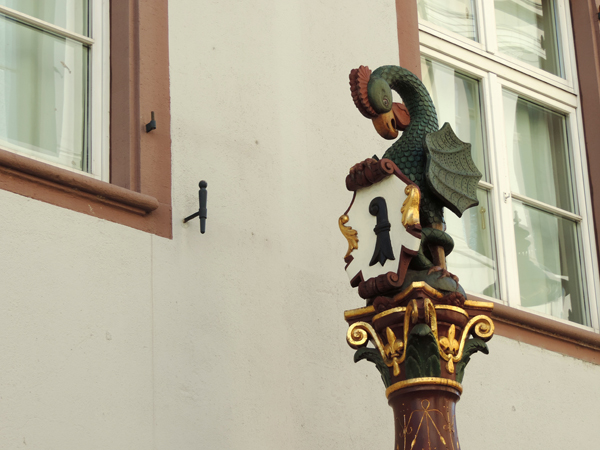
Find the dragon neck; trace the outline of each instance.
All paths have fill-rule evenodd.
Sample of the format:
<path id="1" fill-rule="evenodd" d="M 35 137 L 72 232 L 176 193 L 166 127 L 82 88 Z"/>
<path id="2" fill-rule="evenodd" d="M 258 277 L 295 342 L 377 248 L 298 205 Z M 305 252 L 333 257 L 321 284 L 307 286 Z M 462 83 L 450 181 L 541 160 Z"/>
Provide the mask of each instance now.
<path id="1" fill-rule="evenodd" d="M 437 131 L 439 129 L 436 111 L 432 100 L 427 90 L 421 80 L 411 72 L 399 66 L 382 66 L 374 71 L 372 76 L 379 76 L 388 82 L 389 86 L 399 94 L 408 110 L 410 115 L 410 124 L 400 137 L 386 153 L 387 157 L 404 152 L 406 150 L 411 150 L 416 145 L 421 145 L 426 134 Z"/>

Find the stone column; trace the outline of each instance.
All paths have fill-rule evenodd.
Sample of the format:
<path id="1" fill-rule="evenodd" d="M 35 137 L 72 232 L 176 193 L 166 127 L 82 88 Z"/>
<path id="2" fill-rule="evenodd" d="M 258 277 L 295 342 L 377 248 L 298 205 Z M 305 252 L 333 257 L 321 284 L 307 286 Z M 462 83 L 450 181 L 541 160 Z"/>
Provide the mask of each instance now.
<path id="1" fill-rule="evenodd" d="M 366 359 L 374 363 L 381 374 L 386 390 L 386 395 L 394 413 L 396 436 L 395 450 L 423 449 L 427 450 L 442 449 L 456 450 L 460 448 L 456 427 L 455 406 L 462 392 L 462 382 L 465 368 L 472 354 L 478 351 L 488 353 L 486 342 L 493 336 L 494 326 L 490 318 L 494 303 L 469 301 L 447 304 L 449 298 L 424 282 L 414 282 L 393 297 L 376 297 L 370 306 L 345 312 L 345 318 L 350 325 L 347 335 L 348 344 L 356 349 L 355 362 Z"/>

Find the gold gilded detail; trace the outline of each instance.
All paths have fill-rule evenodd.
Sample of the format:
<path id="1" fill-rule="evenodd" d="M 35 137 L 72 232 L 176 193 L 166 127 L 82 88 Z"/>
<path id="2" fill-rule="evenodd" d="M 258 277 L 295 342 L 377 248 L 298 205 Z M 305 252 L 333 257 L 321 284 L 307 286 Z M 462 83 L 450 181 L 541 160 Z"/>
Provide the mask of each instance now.
<path id="1" fill-rule="evenodd" d="M 344 317 L 346 321 L 347 321 L 364 316 L 372 314 L 376 311 L 375 310 L 373 306 L 367 306 L 369 307 L 355 308 L 357 309 L 348 310 L 344 312 Z"/>
<path id="2" fill-rule="evenodd" d="M 468 308 L 482 309 L 485 310 L 493 310 L 494 306 L 494 302 L 489 302 L 477 301 L 467 300 L 464 302 L 464 306 Z"/>
<path id="3" fill-rule="evenodd" d="M 390 327 L 386 327 L 386 335 L 388 344 L 384 346 L 384 352 L 387 358 L 392 360 L 393 373 L 395 377 L 400 374 L 399 361 L 400 356 L 401 356 L 399 352 L 404 348 L 404 343 L 400 340 L 396 338 L 395 334 Z"/>
<path id="4" fill-rule="evenodd" d="M 438 344 L 440 355 L 447 363 L 446 367 L 449 373 L 454 373 L 454 366 L 461 360 L 465 343 L 473 327 L 473 334 L 487 342 L 492 336 L 494 332 L 494 326 L 492 320 L 488 317 L 484 315 L 478 315 L 469 320 L 464 328 L 459 342 L 456 338 L 456 328 L 453 323 L 448 331 L 448 335 L 440 338 L 438 334 L 437 318 L 436 309 L 449 309 L 450 307 L 443 304 L 444 308 L 440 308 L 441 305 L 434 306 L 430 299 L 424 299 L 425 321 L 430 326 Z M 468 316 L 462 309 L 456 308 L 458 310 Z"/>
<path id="5" fill-rule="evenodd" d="M 438 310 L 448 310 L 456 312 L 461 314 L 468 318 L 469 316 L 467 312 L 463 309 L 462 308 L 450 305 L 435 305 L 435 309 Z"/>
<path id="6" fill-rule="evenodd" d="M 400 366 L 404 361 L 406 357 L 406 347 L 409 331 L 409 324 L 418 322 L 418 306 L 416 300 L 413 299 L 406 307 L 394 308 L 394 312 L 405 312 L 404 318 L 403 339 L 398 339 L 390 327 L 386 328 L 387 345 L 383 345 L 376 332 L 371 325 L 364 322 L 357 322 L 350 326 L 347 335 L 347 340 L 350 346 L 354 348 L 365 346 L 370 336 L 375 346 L 380 352 L 385 363 L 388 367 L 392 367 L 394 376 L 400 375 Z M 374 317 L 374 320 L 384 315 L 385 312 Z"/>
<path id="7" fill-rule="evenodd" d="M 381 344 L 376 332 L 371 325 L 365 322 L 356 322 L 350 326 L 347 332 L 347 341 L 351 347 L 356 349 L 365 346 L 370 337 L 377 342 Z M 383 350 L 383 346 L 380 346 L 381 350 Z"/>
<path id="8" fill-rule="evenodd" d="M 401 208 L 402 218 L 402 225 L 406 228 L 419 224 L 420 219 L 419 214 L 420 192 L 417 186 L 411 185 L 407 185 L 404 191 L 407 196 Z"/>
<path id="9" fill-rule="evenodd" d="M 429 295 L 434 298 L 442 298 L 443 294 L 438 291 L 430 286 L 426 283 L 422 281 L 414 282 L 407 288 L 403 291 L 397 294 L 393 298 L 393 302 L 397 302 L 401 301 L 409 295 L 416 289 L 422 289 Z"/>
<path id="10" fill-rule="evenodd" d="M 417 322 L 418 318 L 418 307 L 417 303 L 414 298 L 407 306 L 405 311 L 403 333 L 404 331 L 403 342 L 403 352 L 400 358 L 398 358 L 395 362 L 398 366 L 398 373 L 396 373 L 396 366 L 394 366 L 394 375 L 398 376 L 400 372 L 399 368 L 399 364 L 403 363 L 406 357 L 406 346 L 408 338 L 409 331 L 409 327 L 411 320 L 413 324 Z M 386 365 L 391 366 L 387 360 Z M 392 361 L 393 366 L 394 361 Z"/>
<path id="11" fill-rule="evenodd" d="M 349 216 L 345 215 L 340 216 L 338 223 L 341 231 L 344 236 L 348 242 L 348 249 L 345 257 L 347 257 L 351 254 L 353 250 L 358 249 L 358 243 L 359 241 L 357 237 L 357 231 L 348 226 L 344 225 L 349 221 Z"/>
<path id="12" fill-rule="evenodd" d="M 409 422 L 406 421 L 406 415 L 403 415 L 403 423 L 404 421 L 402 432 L 404 443 L 403 450 L 407 449 L 406 448 L 406 440 L 408 435 L 413 433 L 412 432 L 412 427 L 409 427 L 410 420 L 412 417 L 412 412 L 409 418 Z M 399 450 L 399 448 L 397 445 L 397 450 Z"/>
<path id="13" fill-rule="evenodd" d="M 425 317 L 426 322 L 430 327 L 437 341 L 438 339 L 437 314 L 436 314 L 434 305 L 430 299 L 426 298 L 424 301 Z"/>
<path id="14" fill-rule="evenodd" d="M 366 346 L 370 337 L 375 346 L 379 351 L 386 364 L 390 367 L 392 366 L 391 361 L 389 365 L 384 351 L 384 347 L 376 332 L 371 325 L 365 322 L 356 322 L 350 326 L 347 332 L 347 341 L 350 346 L 355 349 Z"/>
<path id="15" fill-rule="evenodd" d="M 376 321 L 391 314 L 400 313 L 406 311 L 406 307 L 395 307 L 378 314 L 373 317 L 373 321 Z"/>
<path id="16" fill-rule="evenodd" d="M 442 349 L 448 358 L 443 358 L 448 361 L 447 365 L 447 369 L 449 373 L 454 373 L 454 366 L 453 359 L 449 356 L 454 356 L 458 353 L 459 347 L 459 342 L 455 338 L 456 329 L 453 323 L 449 329 L 447 337 L 442 337 L 439 341 L 440 348 Z"/>
<path id="17" fill-rule="evenodd" d="M 404 313 L 403 336 L 400 340 L 389 326 L 385 328 L 385 338 L 380 338 L 371 324 L 363 321 L 353 323 L 349 328 L 347 334 L 347 340 L 350 346 L 354 348 L 365 347 L 370 339 L 380 353 L 386 365 L 393 368 L 393 376 L 400 376 L 400 366 L 405 360 L 410 323 L 415 324 L 419 321 L 419 313 L 417 299 L 412 299 L 406 307 L 396 307 L 373 316 L 373 322 L 390 315 Z M 468 321 L 458 338 L 455 324 L 451 323 L 446 336 L 439 336 L 437 317 L 437 310 L 451 310 L 469 317 L 463 309 L 447 305 L 434 305 L 431 299 L 425 298 L 423 302 L 425 323 L 429 325 L 436 340 L 442 359 L 446 361 L 446 369 L 451 374 L 455 373 L 455 366 L 462 358 L 466 341 L 471 334 L 485 341 L 489 340 L 494 332 L 494 325 L 491 319 L 484 315 L 475 316 Z M 373 306 L 347 311 L 344 316 L 356 319 L 362 316 L 368 316 L 375 312 Z M 422 288 L 427 285 L 422 282 L 415 282 L 410 287 Z M 387 339 L 387 344 L 382 343 L 382 339 Z"/>
<path id="18" fill-rule="evenodd" d="M 437 341 L 441 357 L 447 362 L 447 369 L 449 373 L 454 373 L 454 364 L 459 362 L 462 358 L 465 343 L 473 328 L 473 334 L 484 341 L 488 341 L 492 336 L 494 332 L 494 325 L 491 319 L 483 314 L 470 319 L 463 330 L 458 348 L 456 351 L 455 332 L 455 328 L 453 324 L 449 330 L 448 337 L 443 337 Z"/>
<path id="19" fill-rule="evenodd" d="M 458 440 L 456 436 L 456 431 L 454 425 L 455 419 L 453 415 L 451 415 L 451 413 L 448 407 L 449 406 L 443 406 L 446 411 L 446 425 L 442 426 L 444 430 L 449 432 L 451 439 L 452 447 L 454 450 L 454 440 L 456 440 L 456 448 L 459 448 L 459 444 Z"/>
<path id="20" fill-rule="evenodd" d="M 436 377 L 423 377 L 421 378 L 415 378 L 398 382 L 390 386 L 386 390 L 386 396 L 388 399 L 390 395 L 396 391 L 414 386 L 431 385 L 435 385 L 448 386 L 457 389 L 460 393 L 464 392 L 461 384 L 455 381 L 449 379 Z"/>

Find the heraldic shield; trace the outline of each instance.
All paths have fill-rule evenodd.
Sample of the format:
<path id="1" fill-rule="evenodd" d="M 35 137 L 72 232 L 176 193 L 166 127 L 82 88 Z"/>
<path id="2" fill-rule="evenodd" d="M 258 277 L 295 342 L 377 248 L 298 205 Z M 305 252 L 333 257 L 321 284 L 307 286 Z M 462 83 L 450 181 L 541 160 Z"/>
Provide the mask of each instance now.
<path id="1" fill-rule="evenodd" d="M 346 271 L 353 287 L 358 287 L 360 296 L 366 299 L 392 292 L 402 286 L 411 259 L 418 253 L 421 241 L 421 227 L 419 221 L 419 212 L 420 192 L 418 187 L 389 159 L 368 159 L 351 168 L 346 180 L 347 189 L 354 192 L 349 208 L 339 219 L 340 229 L 348 241 L 348 250 L 345 257 Z"/>

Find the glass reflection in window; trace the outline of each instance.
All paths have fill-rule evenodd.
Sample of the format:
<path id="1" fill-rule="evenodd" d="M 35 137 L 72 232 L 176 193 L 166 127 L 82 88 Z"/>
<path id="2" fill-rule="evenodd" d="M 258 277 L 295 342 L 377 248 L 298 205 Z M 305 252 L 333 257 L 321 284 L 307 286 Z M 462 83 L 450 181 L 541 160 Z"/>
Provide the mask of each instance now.
<path id="1" fill-rule="evenodd" d="M 515 240 L 517 251 L 517 259 L 521 300 L 521 305 L 532 310 L 585 325 L 589 325 L 589 315 L 584 299 L 577 227 L 577 223 L 528 206 L 513 199 Z"/>
<path id="2" fill-rule="evenodd" d="M 566 118 L 562 115 L 528 101 L 509 91 L 504 90 L 503 95 L 504 117 L 507 150 L 509 162 L 511 191 L 571 212 L 573 209 L 573 198 L 571 184 L 569 154 L 566 127 Z"/>
<path id="3" fill-rule="evenodd" d="M 494 0 L 495 11 L 497 42 L 499 51 L 535 67 L 542 69 L 555 75 L 562 76 L 554 4 L 553 0 Z"/>
<path id="4" fill-rule="evenodd" d="M 460 219 L 450 211 L 445 212 L 447 231 L 455 240 L 455 249 L 448 257 L 449 270 L 458 276 L 463 287 L 468 291 L 498 298 L 499 294 L 489 196 L 485 190 L 479 189 L 477 194 L 480 204 L 466 211 Z M 453 68 L 438 62 L 422 58 L 423 81 L 435 104 L 440 126 L 447 121 L 461 140 L 471 143 L 473 159 L 481 172 L 486 175 L 486 169 L 479 81 L 456 72 Z"/>
<path id="5" fill-rule="evenodd" d="M 418 0 L 418 8 L 419 18 L 449 30 L 471 40 L 478 41 L 474 1 L 472 0 Z"/>

